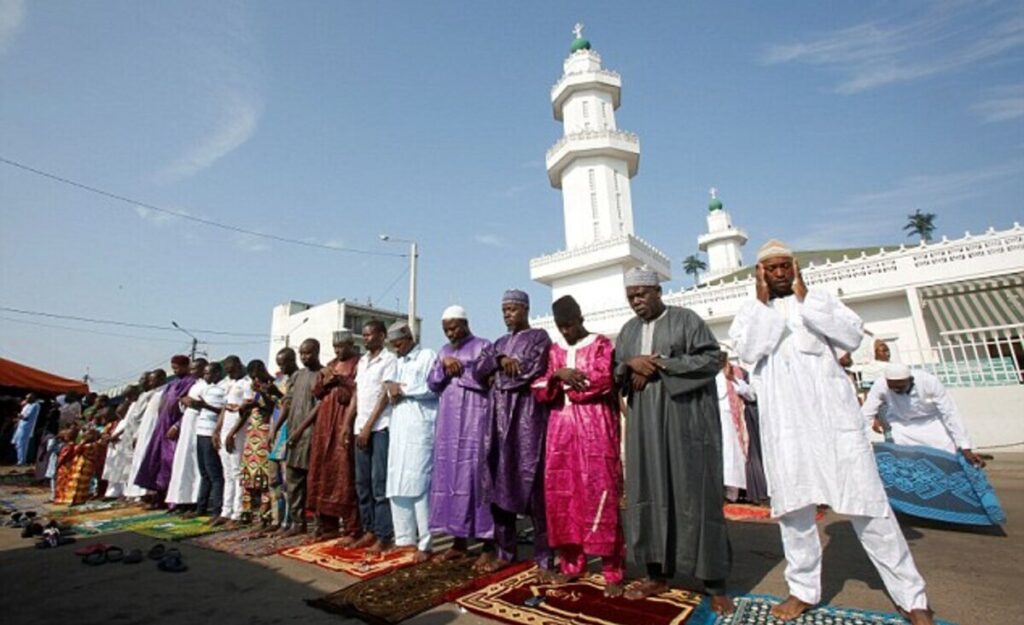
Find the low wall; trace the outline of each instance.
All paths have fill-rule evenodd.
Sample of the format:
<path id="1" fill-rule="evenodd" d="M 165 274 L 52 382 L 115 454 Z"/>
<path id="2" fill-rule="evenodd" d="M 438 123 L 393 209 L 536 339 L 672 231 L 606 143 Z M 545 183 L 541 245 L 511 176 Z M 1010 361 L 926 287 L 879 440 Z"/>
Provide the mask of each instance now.
<path id="1" fill-rule="evenodd" d="M 1024 385 L 1008 386 L 948 388 L 962 415 L 974 448 L 999 447 L 999 451 L 1009 451 L 1024 452 Z"/>

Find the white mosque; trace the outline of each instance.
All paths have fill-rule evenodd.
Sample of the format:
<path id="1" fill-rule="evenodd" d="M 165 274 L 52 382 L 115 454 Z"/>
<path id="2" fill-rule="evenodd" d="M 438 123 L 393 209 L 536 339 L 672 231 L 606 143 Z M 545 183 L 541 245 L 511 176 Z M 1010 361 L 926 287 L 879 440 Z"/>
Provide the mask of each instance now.
<path id="1" fill-rule="evenodd" d="M 954 390 L 977 445 L 1024 442 L 1024 332 L 1024 228 L 1015 223 L 1014 227 L 920 245 L 798 252 L 807 285 L 832 291 L 864 319 L 867 332 L 889 344 L 895 359 L 934 371 Z M 631 267 L 646 265 L 667 281 L 672 277 L 669 258 L 635 234 L 630 185 L 638 170 L 640 148 L 638 136 L 619 129 L 614 116 L 620 102 L 621 76 L 606 69 L 577 24 L 570 52 L 563 64 L 563 75 L 550 90 L 554 117 L 563 123 L 563 136 L 547 151 L 546 164 L 551 185 L 562 192 L 566 249 L 530 260 L 531 278 L 551 287 L 553 300 L 569 293 L 581 303 L 589 330 L 615 337 L 632 314 L 624 299 L 624 274 Z M 666 304 L 689 307 L 702 316 L 722 343 L 728 345 L 728 328 L 740 305 L 756 294 L 751 267 L 743 264 L 743 248 L 748 240 L 713 189 L 707 215 L 708 232 L 698 238 L 699 249 L 707 254 L 708 268 L 695 288 L 665 293 Z M 871 360 L 871 340 L 853 355 L 858 367 L 868 368 Z M 556 332 L 549 316 L 532 320 L 533 325 Z"/>

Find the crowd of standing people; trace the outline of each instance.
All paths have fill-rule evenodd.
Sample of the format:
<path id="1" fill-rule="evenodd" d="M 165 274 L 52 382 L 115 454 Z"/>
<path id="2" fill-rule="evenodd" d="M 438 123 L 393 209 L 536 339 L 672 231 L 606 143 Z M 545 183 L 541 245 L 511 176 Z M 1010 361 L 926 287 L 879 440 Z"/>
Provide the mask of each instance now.
<path id="1" fill-rule="evenodd" d="M 915 624 L 932 623 L 924 585 L 881 485 L 864 423 L 888 403 L 893 430 L 922 432 L 903 369 L 889 367 L 862 409 L 835 350 L 854 351 L 864 336 L 861 319 L 827 292 L 807 289 L 791 250 L 772 240 L 758 254 L 756 298 L 739 310 L 729 334 L 740 360 L 753 366 L 751 375 L 732 363 L 705 323 L 692 310 L 664 305 L 657 273 L 641 268 L 627 272 L 625 296 L 634 313 L 615 341 L 587 330 L 581 308 L 570 295 L 554 301 L 551 312 L 561 340 L 529 325 L 530 298 L 520 290 L 505 291 L 500 308 L 508 333 L 492 341 L 473 335 L 465 309 L 451 305 L 440 317 L 447 343 L 437 352 L 420 345 L 408 324 L 369 321 L 361 329 L 363 354 L 349 329 L 333 336 L 334 358 L 322 365 L 319 344 L 314 338 L 276 353 L 276 375 L 259 359 L 244 365 L 236 355 L 217 361 L 174 356 L 169 377 L 162 368 L 145 373 L 116 406 L 107 397 L 68 398 L 59 413 L 59 430 L 44 439 L 42 455 L 56 502 L 74 504 L 93 496 L 134 498 L 183 516 L 208 516 L 211 525 L 252 526 L 259 532 L 307 533 L 312 522 L 316 537 L 372 552 L 406 549 L 417 559 L 464 557 L 479 542 L 474 568 L 482 574 L 499 570 L 519 559 L 517 519 L 532 521 L 533 557 L 547 582 L 570 582 L 585 573 L 588 557 L 599 557 L 607 595 L 638 599 L 664 592 L 677 574 L 702 580 L 716 613 L 733 611 L 726 584 L 733 560 L 722 503 L 740 497 L 769 505 L 780 526 L 790 595 L 772 614 L 789 621 L 821 600 L 821 548 L 815 523 L 816 507 L 824 505 L 848 517 L 897 606 Z M 29 397 L 13 437 L 20 464 L 28 461 L 24 429 L 32 430 L 39 406 Z M 434 556 L 431 542 L 438 533 L 454 537 L 453 548 Z M 976 461 L 961 425 L 952 445 Z M 641 579 L 625 582 L 627 561 L 644 573 Z"/>

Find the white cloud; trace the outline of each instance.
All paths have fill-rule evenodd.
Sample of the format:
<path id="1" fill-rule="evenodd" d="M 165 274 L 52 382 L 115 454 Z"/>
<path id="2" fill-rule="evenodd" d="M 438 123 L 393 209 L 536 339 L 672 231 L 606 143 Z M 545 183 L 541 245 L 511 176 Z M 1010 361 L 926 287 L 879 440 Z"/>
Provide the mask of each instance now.
<path id="1" fill-rule="evenodd" d="M 172 214 L 160 211 L 153 210 L 139 205 L 132 206 L 136 214 L 142 219 L 155 225 L 162 225 L 180 219 Z M 179 212 L 187 213 L 186 211 Z"/>
<path id="2" fill-rule="evenodd" d="M 990 11 L 992 3 L 946 2 L 929 6 L 926 13 L 908 19 L 876 20 L 829 32 L 798 42 L 768 46 L 761 59 L 766 64 L 801 63 L 826 67 L 834 70 L 842 77 L 834 90 L 841 94 L 853 94 L 892 84 L 911 81 L 933 75 L 959 70 L 997 57 L 1005 53 L 1024 46 L 1024 16 L 1014 3 Z"/>
<path id="3" fill-rule="evenodd" d="M 494 234 L 478 234 L 480 233 L 474 235 L 474 240 L 478 243 L 487 246 L 502 248 L 506 247 L 504 240 L 500 237 Z"/>
<path id="4" fill-rule="evenodd" d="M 261 253 L 270 250 L 270 245 L 266 239 L 248 234 L 240 233 L 234 236 L 235 246 L 244 251 L 255 253 Z"/>
<path id="5" fill-rule="evenodd" d="M 258 100 L 244 97 L 239 94 L 231 94 L 221 104 L 222 118 L 211 133 L 204 137 L 188 152 L 174 161 L 157 175 L 158 180 L 168 182 L 182 179 L 204 170 L 248 141 L 256 131 L 262 111 L 262 104 Z"/>
<path id="6" fill-rule="evenodd" d="M 1024 83 L 993 88 L 986 91 L 983 99 L 975 103 L 971 108 L 977 114 L 987 123 L 1007 121 L 1024 116 Z"/>
<path id="7" fill-rule="evenodd" d="M 0 53 L 4 53 L 11 46 L 18 35 L 23 28 L 26 14 L 26 8 L 24 0 L 0 0 Z"/>

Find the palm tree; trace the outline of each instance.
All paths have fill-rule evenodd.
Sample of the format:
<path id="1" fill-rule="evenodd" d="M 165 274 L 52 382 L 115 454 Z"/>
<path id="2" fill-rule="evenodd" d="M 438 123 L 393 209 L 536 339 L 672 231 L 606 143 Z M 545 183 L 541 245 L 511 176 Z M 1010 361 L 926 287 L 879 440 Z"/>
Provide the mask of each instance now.
<path id="1" fill-rule="evenodd" d="M 907 237 L 919 235 L 922 242 L 929 242 L 936 227 L 934 223 L 936 215 L 932 213 L 922 213 L 918 208 L 914 214 L 908 215 L 908 223 L 902 228 L 908 232 Z"/>
<path id="2" fill-rule="evenodd" d="M 695 254 L 691 254 L 682 261 L 684 272 L 694 277 L 694 284 L 696 285 L 698 281 L 699 273 L 708 269 L 708 265 Z"/>

